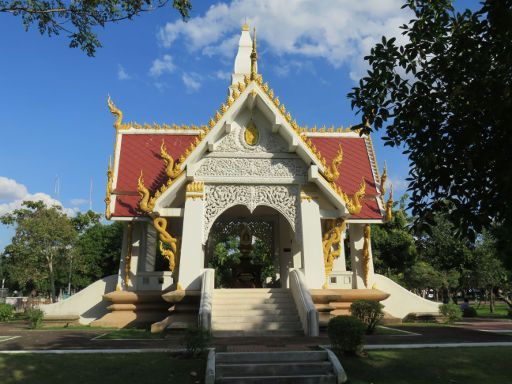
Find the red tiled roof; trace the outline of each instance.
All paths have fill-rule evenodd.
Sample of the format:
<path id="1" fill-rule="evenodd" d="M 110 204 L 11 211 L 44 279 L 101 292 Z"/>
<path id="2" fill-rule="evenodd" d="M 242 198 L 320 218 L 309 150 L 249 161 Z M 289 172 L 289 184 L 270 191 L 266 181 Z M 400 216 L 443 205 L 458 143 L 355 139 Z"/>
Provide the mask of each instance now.
<path id="1" fill-rule="evenodd" d="M 136 216 L 142 213 L 138 209 L 138 202 L 140 198 L 137 192 L 137 182 L 142 170 L 145 185 L 152 193 L 167 180 L 165 173 L 165 164 L 160 155 L 160 149 L 163 139 L 168 153 L 176 160 L 184 153 L 196 136 L 197 135 L 173 134 L 159 134 L 122 134 L 118 170 L 117 183 L 114 192 L 116 199 L 115 209 L 112 216 Z"/>
<path id="2" fill-rule="evenodd" d="M 350 196 L 354 194 L 359 188 L 364 176 L 366 183 L 366 193 L 363 202 L 363 207 L 360 213 L 356 215 L 352 215 L 352 218 L 369 219 L 383 219 L 376 198 L 378 195 L 366 144 L 365 139 L 360 137 L 351 137 L 329 136 L 322 137 L 316 136 L 309 136 L 309 138 L 320 152 L 325 159 L 328 165 L 332 162 L 337 153 L 340 143 L 343 150 L 343 159 L 339 167 L 340 177 L 336 180 L 336 184 L 346 193 Z"/>
<path id="3" fill-rule="evenodd" d="M 139 196 L 137 192 L 137 182 L 142 170 L 145 185 L 152 193 L 167 180 L 165 173 L 165 165 L 160 155 L 160 147 L 164 139 L 167 151 L 174 159 L 178 159 L 195 139 L 195 135 L 157 133 L 159 134 L 142 133 L 144 134 L 120 134 L 121 141 L 117 181 L 114 193 L 116 201 L 113 217 L 129 217 L 142 215 L 138 208 Z M 383 219 L 377 201 L 378 195 L 364 138 L 354 137 L 326 136 L 310 136 L 311 141 L 318 149 L 329 165 L 337 153 L 339 144 L 343 147 L 343 160 L 339 166 L 340 176 L 336 182 L 345 193 L 352 196 L 359 188 L 363 176 L 366 181 L 366 193 L 361 212 L 351 218 L 368 219 Z"/>

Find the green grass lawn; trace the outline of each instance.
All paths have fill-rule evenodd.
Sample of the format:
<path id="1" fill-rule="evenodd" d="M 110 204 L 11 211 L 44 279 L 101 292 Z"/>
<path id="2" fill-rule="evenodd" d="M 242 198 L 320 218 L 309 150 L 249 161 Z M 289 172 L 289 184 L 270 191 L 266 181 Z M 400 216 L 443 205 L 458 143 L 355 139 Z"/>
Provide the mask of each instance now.
<path id="1" fill-rule="evenodd" d="M 434 383 L 467 384 L 501 384 L 510 382 L 510 361 L 512 354 L 512 347 L 493 347 L 491 348 L 432 348 L 424 349 L 369 351 L 368 357 L 342 357 L 341 362 L 348 375 L 350 384 L 430 384 Z"/>
<path id="2" fill-rule="evenodd" d="M 5 384 L 21 383 L 26 384 L 49 384 L 62 383 L 85 384 L 120 384 L 133 383 L 142 384 L 165 383 L 175 383 L 186 384 L 198 381 L 202 383 L 204 379 L 205 359 L 188 359 L 176 357 L 163 353 L 134 353 L 132 354 L 65 354 L 61 355 L 47 354 L 0 355 L 0 383 Z M 189 375 L 192 371 L 197 373 L 196 377 Z"/>
<path id="3" fill-rule="evenodd" d="M 164 338 L 164 333 L 152 333 L 148 330 L 144 329 L 138 329 L 132 328 L 134 329 L 122 329 L 114 330 L 98 338 L 99 339 L 123 340 L 138 339 L 160 339 Z"/>
<path id="4" fill-rule="evenodd" d="M 481 306 L 471 305 L 476 309 L 478 317 L 493 318 L 508 318 L 508 305 L 501 302 L 497 302 L 495 306 L 495 311 L 492 313 L 490 313 L 489 308 L 489 303 L 483 303 L 479 305 Z"/>

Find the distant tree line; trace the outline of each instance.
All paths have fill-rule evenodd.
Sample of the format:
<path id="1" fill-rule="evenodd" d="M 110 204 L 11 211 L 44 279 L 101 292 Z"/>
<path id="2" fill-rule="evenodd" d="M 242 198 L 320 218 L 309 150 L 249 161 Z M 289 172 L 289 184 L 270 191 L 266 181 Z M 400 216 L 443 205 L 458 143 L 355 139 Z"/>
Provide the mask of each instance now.
<path id="1" fill-rule="evenodd" d="M 48 295 L 54 302 L 61 290 L 78 290 L 105 276 L 117 273 L 122 243 L 123 229 L 122 223 L 105 224 L 100 221 L 101 215 L 92 211 L 80 213 L 73 217 L 67 216 L 59 206 L 48 207 L 42 202 L 25 201 L 21 208 L 0 217 L 0 223 L 14 226 L 15 233 L 10 243 L 0 255 L 0 280 L 5 279 L 7 288 L 29 294 L 35 290 L 39 294 Z"/>
<path id="2" fill-rule="evenodd" d="M 405 210 L 407 196 L 404 196 L 399 203 L 395 203 L 393 219 L 383 225 L 374 225 L 372 229 L 372 248 L 376 272 L 385 275 L 418 294 L 424 296 L 433 292 L 434 299 L 445 302 L 452 300 L 457 302 L 457 295 L 488 300 L 493 313 L 496 298 L 506 301 L 512 310 L 510 298 L 511 293 L 512 263 L 510 256 L 512 250 L 512 243 L 509 229 L 503 226 L 496 225 L 484 230 L 472 241 L 469 237 L 455 236 L 456 227 L 444 214 L 437 214 L 434 218 L 434 225 L 424 226 L 422 231 L 413 231 L 414 218 Z"/>

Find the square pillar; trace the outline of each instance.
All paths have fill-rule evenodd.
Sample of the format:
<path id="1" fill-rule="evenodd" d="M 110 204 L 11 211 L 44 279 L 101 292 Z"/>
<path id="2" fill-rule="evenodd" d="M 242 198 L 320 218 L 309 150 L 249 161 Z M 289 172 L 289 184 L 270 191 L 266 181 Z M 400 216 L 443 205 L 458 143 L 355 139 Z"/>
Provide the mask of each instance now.
<path id="1" fill-rule="evenodd" d="M 142 250 L 142 239 L 145 232 L 143 228 L 144 223 L 134 222 L 128 222 L 124 229 L 122 251 L 120 261 L 120 265 L 118 277 L 118 287 L 124 290 L 137 291 L 137 273 L 139 260 Z M 128 271 L 128 279 L 126 279 L 126 274 Z M 129 268 L 127 268 L 127 263 L 129 264 Z"/>
<path id="2" fill-rule="evenodd" d="M 374 271 L 371 247 L 371 241 L 369 231 L 370 225 L 361 223 L 350 223 L 349 226 L 350 248 L 353 274 L 353 288 L 362 289 L 366 288 L 371 289 L 374 283 Z M 365 241 L 367 255 L 365 259 Z"/>
<path id="3" fill-rule="evenodd" d="M 189 290 L 201 290 L 201 279 L 204 268 L 204 250 L 202 242 L 204 227 L 204 184 L 199 182 L 192 182 L 187 185 L 186 200 L 184 210 L 183 227 L 179 265 L 178 284 L 178 289 Z"/>
<path id="4" fill-rule="evenodd" d="M 319 205 L 316 198 L 309 196 L 301 196 L 301 210 L 300 208 L 301 222 L 302 250 L 302 265 L 307 285 L 311 289 L 320 289 L 325 281 L 325 271 L 322 244 L 322 231 Z"/>

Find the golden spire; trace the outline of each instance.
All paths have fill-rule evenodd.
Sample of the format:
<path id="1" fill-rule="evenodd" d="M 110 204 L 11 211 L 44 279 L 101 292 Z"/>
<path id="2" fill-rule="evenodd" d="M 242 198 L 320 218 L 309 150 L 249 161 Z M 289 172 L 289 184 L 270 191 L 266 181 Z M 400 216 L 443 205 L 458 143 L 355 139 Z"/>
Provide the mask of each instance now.
<path id="1" fill-rule="evenodd" d="M 394 201 L 393 198 L 393 187 L 391 183 L 390 188 L 390 192 L 388 200 L 386 203 L 385 212 L 385 218 L 387 222 L 391 221 L 393 217 L 393 213 L 392 210 Z"/>
<path id="2" fill-rule="evenodd" d="M 242 26 L 242 31 L 249 31 L 249 25 L 247 24 L 247 20 L 245 20 L 244 24 Z"/>
<path id="3" fill-rule="evenodd" d="M 250 56 L 251 58 L 251 80 L 256 80 L 257 74 L 257 68 L 256 70 L 257 61 L 258 57 L 256 47 L 256 28 L 253 28 L 253 38 L 252 51 Z"/>
<path id="4" fill-rule="evenodd" d="M 386 161 L 384 164 L 383 174 L 382 172 L 380 187 L 381 191 L 381 195 L 384 196 L 386 192 L 386 182 L 388 177 L 387 166 Z"/>

